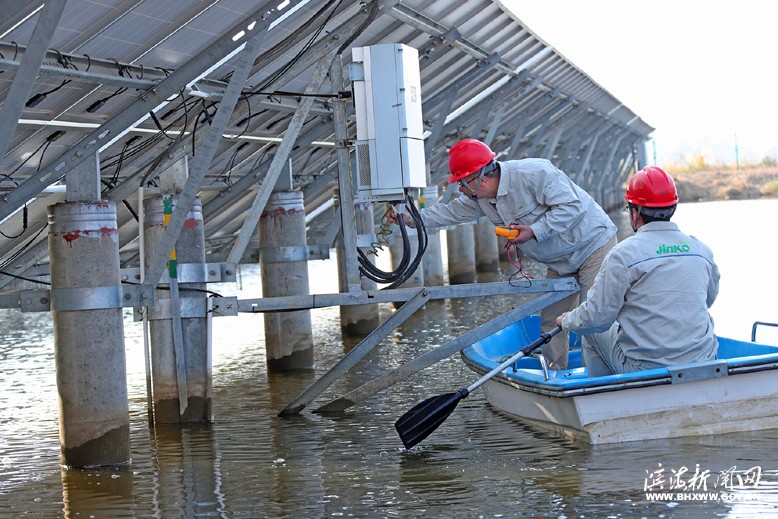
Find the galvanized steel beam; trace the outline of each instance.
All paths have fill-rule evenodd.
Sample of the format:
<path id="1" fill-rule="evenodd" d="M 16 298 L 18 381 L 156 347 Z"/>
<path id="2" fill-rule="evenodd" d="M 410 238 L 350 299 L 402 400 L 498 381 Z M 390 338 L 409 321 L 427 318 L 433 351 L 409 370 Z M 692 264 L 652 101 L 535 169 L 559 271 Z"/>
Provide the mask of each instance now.
<path id="1" fill-rule="evenodd" d="M 429 366 L 452 355 L 494 333 L 574 293 L 577 289 L 572 291 L 552 292 L 540 296 L 527 303 L 519 306 L 479 327 L 475 328 L 437 348 L 420 356 L 377 378 L 316 409 L 316 413 L 340 412 L 401 381 Z"/>
<path id="2" fill-rule="evenodd" d="M 29 46 L 30 51 L 26 55 L 16 73 L 13 81 L 0 110 L 0 157 L 4 157 L 10 142 L 15 132 L 17 123 L 24 109 L 25 104 L 30 97 L 33 85 L 47 49 L 65 7 L 66 0 L 47 0 L 39 16 L 32 33 Z"/>
<path id="3" fill-rule="evenodd" d="M 302 100 L 298 109 L 292 117 L 281 144 L 280 144 L 260 189 L 244 221 L 235 243 L 228 257 L 228 262 L 237 264 L 245 251 L 249 240 L 252 235 L 280 173 L 283 168 L 308 114 L 313 99 L 310 95 L 318 92 L 325 78 L 330 65 L 333 59 L 335 50 L 320 59 L 308 85 L 305 92 L 306 96 Z"/>
<path id="4" fill-rule="evenodd" d="M 135 101 L 99 127 L 82 138 L 74 145 L 51 161 L 14 190 L 0 200 L 0 221 L 27 201 L 37 195 L 45 188 L 60 179 L 66 172 L 82 162 L 108 142 L 135 124 L 149 112 L 162 104 L 214 64 L 244 44 L 247 38 L 266 31 L 270 24 L 286 12 L 274 10 L 269 12 L 264 6 L 257 9 L 234 25 L 205 50 L 192 58 L 152 89 L 141 93 Z M 245 31 L 245 37 L 235 38 L 241 31 Z M 294 4 L 304 0 L 290 0 Z"/>
<path id="5" fill-rule="evenodd" d="M 230 118 L 260 47 L 264 31 L 259 31 L 245 42 L 245 46 L 238 56 L 238 60 L 228 86 L 208 129 L 205 141 L 192 161 L 188 177 L 176 203 L 171 219 L 167 224 L 147 268 L 144 284 L 153 287 L 159 282 L 166 263 L 182 229 L 190 209 L 214 155 L 221 136 Z"/>
<path id="6" fill-rule="evenodd" d="M 348 305 L 376 303 L 392 303 L 408 301 L 418 293 L 419 287 L 386 290 L 366 291 L 355 294 L 318 294 L 238 300 L 238 312 L 249 313 L 256 313 L 280 311 L 290 311 Z M 501 295 L 511 295 L 541 293 L 549 291 L 555 292 L 578 289 L 578 285 L 573 278 L 560 278 L 556 279 L 535 279 L 530 287 L 516 287 L 504 282 L 480 283 L 426 287 L 430 300 Z"/>
<path id="7" fill-rule="evenodd" d="M 417 294 L 407 301 L 388 318 L 356 346 L 345 355 L 323 375 L 291 402 L 280 412 L 278 416 L 297 414 L 301 411 L 319 395 L 368 354 L 372 351 L 394 330 L 401 325 L 429 300 L 429 291 L 425 288 L 417 289 Z"/>

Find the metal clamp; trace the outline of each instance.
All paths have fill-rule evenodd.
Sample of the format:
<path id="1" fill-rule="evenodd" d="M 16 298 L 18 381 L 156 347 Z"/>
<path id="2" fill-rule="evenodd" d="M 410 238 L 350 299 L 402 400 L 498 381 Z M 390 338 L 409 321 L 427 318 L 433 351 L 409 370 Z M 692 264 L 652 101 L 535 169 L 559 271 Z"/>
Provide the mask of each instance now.
<path id="1" fill-rule="evenodd" d="M 237 280 L 236 271 L 236 265 L 232 263 L 179 263 L 177 266 L 177 278 L 179 283 L 205 283 L 234 282 Z M 129 281 L 140 282 L 140 271 L 137 267 L 121 269 L 121 277 L 122 281 Z M 165 271 L 159 282 L 165 284 L 169 283 L 169 274 Z"/>
<path id="2" fill-rule="evenodd" d="M 281 247 L 264 247 L 260 248 L 260 261 L 264 263 L 280 263 L 300 261 L 307 261 L 312 254 L 307 246 L 283 246 Z"/>
<path id="3" fill-rule="evenodd" d="M 153 292 L 146 290 L 142 285 L 117 285 L 113 286 L 77 288 L 53 288 L 49 290 L 26 290 L 19 293 L 18 303 L 22 312 L 67 311 L 78 311 L 152 305 L 154 301 Z"/>
<path id="4" fill-rule="evenodd" d="M 194 298 L 182 297 L 180 301 L 181 305 L 180 312 L 180 318 L 205 318 L 210 311 L 214 317 L 231 316 L 238 316 L 238 300 L 237 296 L 220 297 L 220 296 L 204 298 L 200 297 Z M 160 299 L 160 304 L 153 306 L 149 306 L 145 311 L 150 321 L 159 320 L 168 320 L 172 319 L 172 311 L 169 303 L 170 299 Z M 136 308 L 132 319 L 137 322 L 143 319 L 144 312 L 143 308 Z"/>

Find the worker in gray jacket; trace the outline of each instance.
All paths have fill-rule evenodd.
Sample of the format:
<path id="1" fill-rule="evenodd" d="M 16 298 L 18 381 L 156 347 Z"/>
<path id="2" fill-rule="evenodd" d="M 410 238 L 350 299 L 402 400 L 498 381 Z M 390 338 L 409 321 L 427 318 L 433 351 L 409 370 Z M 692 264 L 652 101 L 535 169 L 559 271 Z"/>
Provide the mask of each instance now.
<path id="1" fill-rule="evenodd" d="M 572 311 L 557 318 L 557 323 L 566 331 L 573 331 L 583 335 L 582 349 L 589 376 L 597 376 L 649 369 L 717 358 L 718 345 L 712 319 L 708 312 L 718 293 L 720 275 L 710 249 L 696 238 L 686 235 L 670 220 L 676 208 L 678 198 L 674 179 L 660 168 L 649 166 L 636 173 L 630 181 L 626 196 L 631 225 L 636 234 L 615 246 L 606 257 L 585 302 Z"/>
<path id="2" fill-rule="evenodd" d="M 475 221 L 481 215 L 485 215 L 493 224 L 519 230 L 519 235 L 511 240 L 527 257 L 547 265 L 547 278 L 574 277 L 581 288 L 580 292 L 547 307 L 541 311 L 541 328 L 546 331 L 552 328 L 558 315 L 575 307 L 580 299 L 584 298 L 595 277 L 606 254 L 617 242 L 615 225 L 591 196 L 578 186 L 564 173 L 547 160 L 534 158 L 506 161 L 496 161 L 494 152 L 483 142 L 473 139 L 465 139 L 454 145 L 449 152 L 450 184 L 459 183 L 461 195 L 446 204 L 438 204 L 420 210 L 424 225 L 429 228 L 439 227 Z M 543 347 L 543 354 L 552 369 L 567 369 L 567 336 L 558 333 L 551 342 Z M 396 217 L 390 212 L 389 221 L 396 222 Z M 406 214 L 405 223 L 411 223 Z"/>

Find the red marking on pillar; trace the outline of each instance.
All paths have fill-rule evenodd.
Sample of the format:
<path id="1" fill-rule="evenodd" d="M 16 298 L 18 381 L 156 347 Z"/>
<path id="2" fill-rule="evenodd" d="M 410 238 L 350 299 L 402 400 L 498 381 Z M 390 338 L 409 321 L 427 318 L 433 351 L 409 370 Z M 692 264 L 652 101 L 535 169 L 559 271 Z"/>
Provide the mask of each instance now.
<path id="1" fill-rule="evenodd" d="M 198 219 L 193 218 L 189 218 L 185 220 L 185 227 L 189 229 L 194 229 L 198 227 Z"/>
<path id="2" fill-rule="evenodd" d="M 68 244 L 72 247 L 72 242 L 79 238 L 81 234 L 81 231 L 77 230 L 73 231 L 71 231 L 64 235 L 64 238 Z"/>

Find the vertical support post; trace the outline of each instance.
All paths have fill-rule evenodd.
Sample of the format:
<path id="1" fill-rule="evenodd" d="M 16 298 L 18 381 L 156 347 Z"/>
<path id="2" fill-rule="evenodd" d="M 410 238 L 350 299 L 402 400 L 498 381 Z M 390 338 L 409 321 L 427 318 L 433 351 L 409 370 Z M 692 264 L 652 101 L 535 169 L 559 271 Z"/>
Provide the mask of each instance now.
<path id="1" fill-rule="evenodd" d="M 147 308 L 147 316 L 149 323 L 149 334 L 151 346 L 151 364 L 153 376 L 153 394 L 155 422 L 159 424 L 180 423 L 183 408 L 186 409 L 186 403 L 180 402 L 185 392 L 180 392 L 176 356 L 174 323 L 171 317 L 172 311 L 171 290 L 165 290 L 161 283 L 155 292 L 155 305 Z M 164 201 L 160 195 L 144 200 L 145 225 L 143 230 L 145 247 L 144 257 L 147 264 L 153 258 L 165 229 Z"/>
<path id="2" fill-rule="evenodd" d="M 124 464 L 130 462 L 129 412 L 128 405 L 121 296 L 118 241 L 115 205 L 111 202 L 67 202 L 48 207 L 49 232 L 48 239 L 51 262 L 52 311 L 54 324 L 55 356 L 59 402 L 61 456 L 63 464 L 78 467 Z M 88 293 L 104 296 L 86 299 Z M 74 310 L 77 305 L 95 308 Z"/>
<path id="3" fill-rule="evenodd" d="M 169 290 L 157 289 L 155 298 L 156 304 L 148 309 L 155 418 L 158 423 L 207 422 L 211 421 L 211 389 L 210 330 L 207 317 L 207 300 L 204 281 L 179 280 L 179 273 L 185 264 L 205 264 L 204 231 L 201 200 L 195 197 L 175 246 L 172 251 L 168 268 Z M 147 261 L 153 257 L 163 235 L 166 225 L 180 200 L 179 195 L 149 198 L 144 202 L 145 222 L 145 247 L 144 256 Z"/>
<path id="4" fill-rule="evenodd" d="M 341 330 L 347 335 L 364 336 L 373 331 L 379 324 L 378 304 L 365 304 L 363 305 L 346 305 L 340 307 Z M 374 219 L 373 205 L 369 203 L 363 203 L 355 202 L 355 218 L 357 237 L 357 242 L 370 260 L 373 261 L 374 255 L 368 254 L 371 242 L 375 241 L 375 236 L 373 231 Z M 338 240 L 338 252 L 339 290 L 347 293 L 349 284 L 346 272 L 346 255 L 343 249 L 343 240 Z M 362 290 L 367 291 L 376 289 L 377 283 L 366 277 L 362 277 L 360 281 Z"/>
<path id="5" fill-rule="evenodd" d="M 52 37 L 59 22 L 65 7 L 66 0 L 49 0 L 44 5 L 35 25 L 20 66 L 16 73 L 0 110 L 0 157 L 5 156 L 7 150 L 31 92 L 34 82 L 45 56 Z"/>
<path id="6" fill-rule="evenodd" d="M 480 222 L 473 226 L 476 262 L 475 267 L 477 272 L 499 272 L 499 259 L 497 245 L 497 237 L 495 233 L 495 226 L 488 219 L 483 218 Z"/>
<path id="7" fill-rule="evenodd" d="M 449 284 L 461 284 L 472 283 L 476 281 L 475 268 L 475 242 L 473 225 L 459 225 L 447 230 L 447 247 L 449 279 Z"/>
<path id="8" fill-rule="evenodd" d="M 347 145 L 348 139 L 348 124 L 344 99 L 339 99 L 334 102 L 333 109 L 333 119 L 338 169 L 338 186 L 341 205 L 341 228 L 344 259 L 345 285 L 339 289 L 345 292 L 358 292 L 360 288 L 360 279 L 358 267 L 356 231 L 351 162 Z M 337 54 L 332 61 L 330 67 L 330 77 L 333 90 L 339 93 L 345 89 L 344 73 L 341 56 Z"/>
<path id="9" fill-rule="evenodd" d="M 428 242 L 426 251 L 422 259 L 425 286 L 442 286 L 444 283 L 444 278 L 441 247 L 440 231 L 437 227 L 433 229 L 428 229 Z M 423 189 L 420 201 L 420 208 L 432 206 L 438 203 L 438 185 L 431 185 Z"/>
<path id="10" fill-rule="evenodd" d="M 195 197 L 176 244 L 177 265 L 179 270 L 178 283 L 180 290 L 180 306 L 182 314 L 181 322 L 184 350 L 188 420 L 192 422 L 210 422 L 212 418 L 211 381 L 211 328 L 209 324 L 207 308 L 208 300 L 205 280 L 181 278 L 181 271 L 188 265 L 204 266 L 197 272 L 206 272 L 204 267 L 206 262 L 204 220 L 202 212 L 202 200 Z M 177 198 L 173 196 L 173 204 L 177 203 Z"/>
<path id="11" fill-rule="evenodd" d="M 168 262 L 171 320 L 173 339 L 176 381 L 179 406 L 179 415 L 182 422 L 188 421 L 188 413 L 186 369 L 186 364 L 184 353 L 181 305 L 177 275 L 176 245 L 171 250 Z M 163 215 L 164 227 L 168 226 L 173 213 L 173 201 L 172 196 L 164 196 L 163 201 Z"/>
<path id="12" fill-rule="evenodd" d="M 305 216 L 302 192 L 297 191 L 272 192 L 260 218 L 258 227 L 260 246 L 260 259 L 263 297 L 302 295 L 309 294 Z M 265 313 L 264 318 L 268 369 L 272 371 L 300 369 L 313 369 L 314 363 L 311 314 L 309 310 L 287 312 Z"/>

